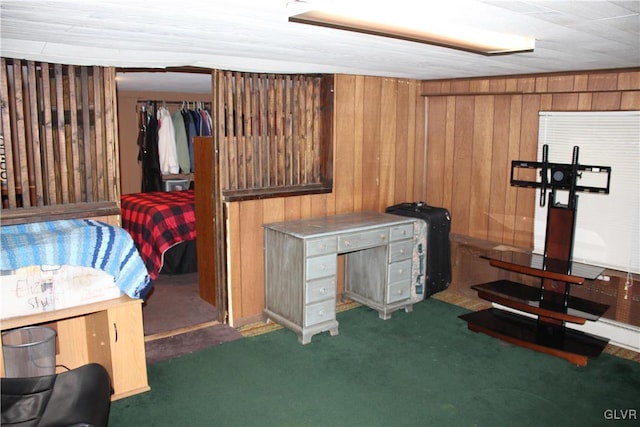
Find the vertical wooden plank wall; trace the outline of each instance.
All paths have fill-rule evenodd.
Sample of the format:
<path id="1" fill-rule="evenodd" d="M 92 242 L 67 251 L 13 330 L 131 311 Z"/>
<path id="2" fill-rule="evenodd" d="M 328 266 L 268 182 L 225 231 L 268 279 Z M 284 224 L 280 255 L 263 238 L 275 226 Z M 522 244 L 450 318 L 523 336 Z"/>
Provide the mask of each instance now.
<path id="1" fill-rule="evenodd" d="M 332 193 L 244 201 L 227 203 L 228 219 L 228 241 L 230 294 L 229 299 L 229 322 L 235 326 L 259 319 L 264 307 L 264 290 L 263 223 L 368 210 L 381 211 L 391 204 L 420 199 L 423 190 L 424 140 L 424 99 L 419 96 L 420 81 L 372 77 L 336 75 L 334 89 L 334 153 L 333 174 L 334 184 Z"/>
<path id="2" fill-rule="evenodd" d="M 533 216 L 536 200 L 533 190 L 510 187 L 511 160 L 535 160 L 537 155 L 538 127 L 539 111 L 611 111 L 640 109 L 640 70 L 618 71 L 476 79 L 443 80 L 422 82 L 422 95 L 427 96 L 427 173 L 425 198 L 427 203 L 448 208 L 452 217 L 452 232 L 501 243 L 529 248 L 533 245 Z"/>
<path id="3" fill-rule="evenodd" d="M 331 110 L 324 105 L 331 101 L 324 97 L 331 89 L 333 76 L 255 74 L 229 71 L 220 71 L 215 74 L 216 97 L 223 106 L 215 112 L 219 126 L 219 138 L 222 178 L 225 200 L 235 200 L 284 194 L 295 194 L 325 192 L 330 184 L 326 167 L 318 167 L 324 160 L 331 158 L 331 138 L 323 138 L 332 128 L 331 120 L 326 117 Z"/>
<path id="4" fill-rule="evenodd" d="M 73 216 L 72 210 L 77 209 L 79 217 L 117 214 L 119 173 L 117 140 L 115 70 L 110 68 L 52 64 L 1 58 L 0 91 L 2 111 L 1 129 L 3 158 L 0 167 L 1 179 L 3 224 L 50 219 L 63 216 Z"/>

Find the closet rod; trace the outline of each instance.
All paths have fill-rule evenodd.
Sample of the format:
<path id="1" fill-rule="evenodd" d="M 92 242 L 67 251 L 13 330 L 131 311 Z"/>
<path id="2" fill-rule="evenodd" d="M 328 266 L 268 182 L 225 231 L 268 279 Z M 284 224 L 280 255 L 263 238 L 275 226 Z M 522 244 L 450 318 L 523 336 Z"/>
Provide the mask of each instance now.
<path id="1" fill-rule="evenodd" d="M 211 101 L 196 101 L 192 100 L 178 101 L 151 100 L 138 100 L 137 103 L 142 104 L 154 104 L 154 103 L 158 105 L 167 104 L 175 105 L 190 104 L 196 104 L 211 105 Z"/>

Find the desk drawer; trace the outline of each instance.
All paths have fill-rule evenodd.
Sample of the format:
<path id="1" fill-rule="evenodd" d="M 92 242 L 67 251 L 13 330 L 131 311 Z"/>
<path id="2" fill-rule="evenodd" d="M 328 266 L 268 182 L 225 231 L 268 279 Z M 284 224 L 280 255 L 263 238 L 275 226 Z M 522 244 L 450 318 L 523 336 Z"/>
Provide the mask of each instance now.
<path id="1" fill-rule="evenodd" d="M 305 315 L 304 326 L 306 327 L 327 321 L 335 319 L 335 300 L 332 299 L 325 301 L 307 305 L 305 309 Z"/>
<path id="2" fill-rule="evenodd" d="M 389 285 L 387 289 L 387 304 L 389 304 L 406 299 L 410 297 L 410 292 L 411 284 L 409 280 L 402 282 L 397 282 Z"/>
<path id="3" fill-rule="evenodd" d="M 313 256 L 331 253 L 335 253 L 337 249 L 337 245 L 336 236 L 331 237 L 319 238 L 306 241 L 306 256 Z"/>
<path id="4" fill-rule="evenodd" d="M 403 281 L 410 282 L 411 275 L 411 271 L 412 259 L 407 260 L 393 263 L 389 265 L 388 276 L 388 283 L 391 284 L 397 282 Z"/>
<path id="5" fill-rule="evenodd" d="M 393 262 L 411 258 L 413 249 L 413 239 L 408 239 L 395 242 L 389 244 L 389 262 Z"/>
<path id="6" fill-rule="evenodd" d="M 315 257 L 306 258 L 306 280 L 310 280 L 323 277 L 332 276 L 336 274 L 337 266 L 337 256 L 334 254 Z"/>
<path id="7" fill-rule="evenodd" d="M 386 244 L 388 240 L 389 229 L 385 227 L 373 230 L 366 231 L 342 235 L 338 237 L 338 249 L 340 252 L 349 251 L 372 247 Z"/>
<path id="8" fill-rule="evenodd" d="M 334 276 L 316 280 L 310 281 L 306 283 L 305 303 L 308 304 L 328 299 L 331 299 L 335 301 L 336 291 L 336 278 Z"/>
<path id="9" fill-rule="evenodd" d="M 413 223 L 406 224 L 392 227 L 391 226 L 390 233 L 390 241 L 405 239 L 413 237 Z"/>

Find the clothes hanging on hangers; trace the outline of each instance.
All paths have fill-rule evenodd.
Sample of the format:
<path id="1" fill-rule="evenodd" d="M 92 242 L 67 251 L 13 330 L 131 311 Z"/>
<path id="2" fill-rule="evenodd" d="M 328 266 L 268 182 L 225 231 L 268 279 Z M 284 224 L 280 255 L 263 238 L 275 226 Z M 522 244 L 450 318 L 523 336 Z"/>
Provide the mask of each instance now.
<path id="1" fill-rule="evenodd" d="M 198 131 L 197 125 L 191 113 L 193 110 L 186 109 L 182 111 L 183 117 L 188 140 L 188 146 L 190 158 L 190 168 L 192 172 L 195 171 L 194 165 L 194 161 L 193 148 L 194 137 L 198 136 Z"/>
<path id="2" fill-rule="evenodd" d="M 158 150 L 160 167 L 162 175 L 171 174 L 176 174 L 180 173 L 176 144 L 175 131 L 173 124 L 172 117 L 165 105 L 157 110 L 158 126 Z"/>
<path id="3" fill-rule="evenodd" d="M 139 131 L 138 140 L 139 150 L 138 159 L 143 169 L 143 176 L 142 191 L 163 191 L 162 174 L 194 173 L 194 165 L 193 146 L 195 136 L 212 136 L 212 118 L 204 103 L 200 101 L 187 102 L 182 101 L 179 108 L 172 114 L 168 111 L 167 104 L 176 104 L 176 102 L 156 101 L 139 101 L 146 103 L 139 109 Z"/>
<path id="4" fill-rule="evenodd" d="M 210 115 L 208 111 L 200 106 L 198 108 L 198 112 L 200 116 L 200 136 L 212 136 L 212 120 Z"/>
<path id="5" fill-rule="evenodd" d="M 191 157 L 189 151 L 189 143 L 184 118 L 182 114 L 182 109 L 184 109 L 184 102 L 183 107 L 175 111 L 172 117 L 175 133 L 176 148 L 177 152 L 179 165 L 182 173 L 191 173 Z"/>
<path id="6" fill-rule="evenodd" d="M 162 182 L 158 151 L 158 123 L 154 113 L 155 109 L 155 104 L 152 112 L 148 110 L 148 106 L 143 111 L 144 122 L 147 122 L 140 128 L 141 132 L 144 128 L 144 134 L 142 138 L 143 143 L 140 147 L 138 159 L 142 167 L 142 175 L 141 192 L 162 191 Z M 139 135 L 139 141 L 141 140 Z"/>

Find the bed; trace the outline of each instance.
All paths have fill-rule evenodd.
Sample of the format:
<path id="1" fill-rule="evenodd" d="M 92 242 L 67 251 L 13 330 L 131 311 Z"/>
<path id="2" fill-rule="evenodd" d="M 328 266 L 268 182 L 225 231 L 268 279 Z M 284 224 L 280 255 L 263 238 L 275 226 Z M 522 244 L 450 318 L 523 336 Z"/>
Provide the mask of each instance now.
<path id="1" fill-rule="evenodd" d="M 3 226 L 0 235 L 0 274 L 2 278 L 0 289 L 0 318 L 4 319 L 12 317 L 56 310 L 120 297 L 125 294 L 132 298 L 144 299 L 151 287 L 151 280 L 131 237 L 124 229 L 93 220 L 83 219 L 72 219 Z"/>
<path id="2" fill-rule="evenodd" d="M 195 211 L 195 199 L 194 190 L 184 190 L 180 191 L 136 193 L 121 196 L 121 215 L 123 228 L 128 231 L 136 245 L 152 280 L 156 279 L 160 273 L 177 274 L 193 272 L 197 270 L 195 244 L 196 234 Z"/>

